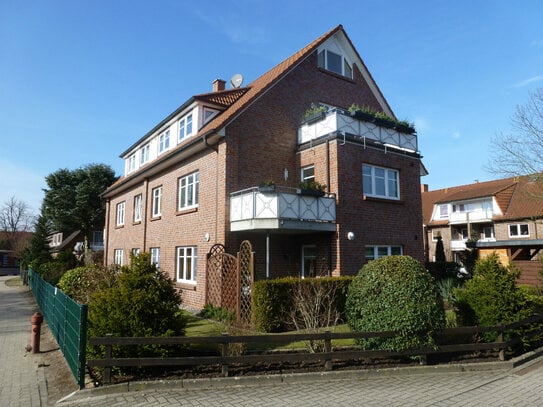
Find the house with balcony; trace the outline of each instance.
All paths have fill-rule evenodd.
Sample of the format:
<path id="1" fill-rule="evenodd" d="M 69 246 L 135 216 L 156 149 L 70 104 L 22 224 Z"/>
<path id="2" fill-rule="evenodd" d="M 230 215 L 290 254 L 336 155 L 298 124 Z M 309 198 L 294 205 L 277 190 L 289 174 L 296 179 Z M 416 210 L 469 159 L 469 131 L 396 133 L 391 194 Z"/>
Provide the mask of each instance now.
<path id="1" fill-rule="evenodd" d="M 353 275 L 369 260 L 393 254 L 407 254 L 424 261 L 420 177 L 425 174 L 414 128 L 399 122 L 341 24 L 318 38 L 244 87 L 238 74 L 234 76 L 228 89 L 224 80 L 216 79 L 211 92 L 194 95 L 120 154 L 126 166 L 124 175 L 106 190 L 105 264 L 128 264 L 131 253 L 150 252 L 152 261 L 175 281 L 187 307 L 200 308 L 205 305 L 208 280 L 207 259 L 214 246 L 220 244 L 230 253 L 236 253 L 242 241 L 250 241 L 254 254 L 254 279 L 268 278 Z"/>
<path id="2" fill-rule="evenodd" d="M 539 270 L 543 269 L 540 261 L 543 245 L 543 176 L 538 174 L 476 183 L 431 191 L 423 184 L 422 196 L 425 238 L 425 248 L 427 261 L 434 261 L 437 237 L 441 236 L 443 242 L 447 260 L 461 263 L 461 252 L 467 249 L 477 248 L 480 258 L 496 251 L 503 264 L 515 263 L 522 271 L 521 282 L 535 285 L 539 284 Z"/>

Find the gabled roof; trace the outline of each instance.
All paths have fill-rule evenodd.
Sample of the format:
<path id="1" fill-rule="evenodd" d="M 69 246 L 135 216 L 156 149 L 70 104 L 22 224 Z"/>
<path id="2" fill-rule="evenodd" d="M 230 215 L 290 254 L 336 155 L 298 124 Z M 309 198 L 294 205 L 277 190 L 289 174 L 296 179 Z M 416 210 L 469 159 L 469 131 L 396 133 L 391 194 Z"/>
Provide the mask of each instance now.
<path id="1" fill-rule="evenodd" d="M 439 221 L 431 221 L 433 210 L 436 204 L 459 202 L 482 198 L 494 198 L 502 211 L 503 215 L 495 219 L 508 220 L 535 217 L 543 217 L 543 175 L 538 176 L 530 175 L 464 185 L 426 192 L 422 192 L 423 220 L 425 224 L 442 224 L 447 222 Z"/>

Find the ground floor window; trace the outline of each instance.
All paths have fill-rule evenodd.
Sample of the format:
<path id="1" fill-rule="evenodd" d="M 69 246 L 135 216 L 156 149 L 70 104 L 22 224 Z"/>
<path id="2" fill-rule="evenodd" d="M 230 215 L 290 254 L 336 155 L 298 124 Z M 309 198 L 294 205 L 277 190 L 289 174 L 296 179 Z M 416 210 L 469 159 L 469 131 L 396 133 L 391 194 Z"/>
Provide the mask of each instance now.
<path id="1" fill-rule="evenodd" d="M 316 277 L 316 266 L 317 250 L 315 245 L 303 245 L 302 248 L 302 278 L 309 277 Z"/>
<path id="2" fill-rule="evenodd" d="M 187 247 L 177 247 L 177 281 L 191 283 L 196 284 L 197 257 L 197 248 L 193 246 Z"/>
<path id="3" fill-rule="evenodd" d="M 151 264 L 153 264 L 158 268 L 156 269 L 160 269 L 160 248 L 154 247 L 153 247 L 150 249 L 151 253 Z"/>
<path id="4" fill-rule="evenodd" d="M 403 251 L 402 246 L 384 246 L 380 245 L 378 246 L 366 246 L 365 251 L 365 258 L 368 262 L 368 260 L 372 260 L 392 255 L 402 255 Z"/>
<path id="5" fill-rule="evenodd" d="M 123 258 L 124 256 L 123 249 L 115 249 L 114 252 L 114 264 L 122 266 L 123 264 Z"/>

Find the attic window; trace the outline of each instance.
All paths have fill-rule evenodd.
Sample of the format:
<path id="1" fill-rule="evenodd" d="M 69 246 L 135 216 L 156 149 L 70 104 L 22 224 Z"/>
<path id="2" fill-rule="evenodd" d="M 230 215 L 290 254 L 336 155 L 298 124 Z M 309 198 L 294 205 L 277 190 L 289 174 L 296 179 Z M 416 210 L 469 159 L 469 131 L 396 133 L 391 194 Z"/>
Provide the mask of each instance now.
<path id="1" fill-rule="evenodd" d="M 318 65 L 319 67 L 330 71 L 335 73 L 352 79 L 352 67 L 349 63 L 346 58 L 339 54 L 329 50 L 324 49 L 318 53 Z"/>

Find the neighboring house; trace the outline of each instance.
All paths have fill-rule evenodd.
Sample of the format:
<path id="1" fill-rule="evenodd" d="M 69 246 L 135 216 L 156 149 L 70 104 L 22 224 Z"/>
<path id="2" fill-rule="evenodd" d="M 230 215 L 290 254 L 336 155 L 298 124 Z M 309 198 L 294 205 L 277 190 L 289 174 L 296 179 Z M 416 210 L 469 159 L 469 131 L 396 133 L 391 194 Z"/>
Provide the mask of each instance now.
<path id="1" fill-rule="evenodd" d="M 0 248 L 0 268 L 18 269 L 19 267 L 20 257 L 34 234 L 32 232 L 22 231 L 8 232 L 0 231 Z"/>
<path id="2" fill-rule="evenodd" d="M 69 250 L 75 253 L 78 257 L 85 252 L 85 244 L 87 249 L 93 252 L 99 252 L 104 251 L 103 232 L 99 231 L 94 231 L 92 237 L 92 241 L 85 242 L 85 235 L 79 230 L 70 233 L 58 232 L 54 233 L 47 237 L 52 256 L 55 257 L 60 251 Z"/>
<path id="3" fill-rule="evenodd" d="M 442 236 L 447 260 L 460 262 L 459 253 L 466 249 L 466 243 L 472 242 L 479 251 L 479 256 L 484 257 L 493 252 L 497 253 L 504 264 L 514 263 L 522 269 L 521 282 L 539 284 L 539 272 L 543 265 L 539 260 L 543 242 L 543 176 L 531 175 L 477 183 L 432 191 L 428 191 L 427 185 L 423 186 L 422 196 L 427 260 L 434 261 L 437 236 Z"/>
<path id="4" fill-rule="evenodd" d="M 347 109 L 354 103 L 395 117 L 391 109 L 341 25 L 300 50 L 246 86 L 240 86 L 240 76 L 234 76 L 231 89 L 225 89 L 225 81 L 215 80 L 212 92 L 193 96 L 120 155 L 125 162 L 125 174 L 102 195 L 106 198 L 105 264 L 128 264 L 131 253 L 150 252 L 152 260 L 177 283 L 187 307 L 202 308 L 206 301 L 206 257 L 214 244 L 221 243 L 229 253 L 236 253 L 242 241 L 250 240 L 255 256 L 255 279 L 300 276 L 354 275 L 366 261 L 391 254 L 405 254 L 424 261 L 420 177 L 425 174 L 414 131 L 396 128 L 387 123 L 374 123 L 361 116 L 353 117 Z M 323 196 L 306 195 L 298 188 L 301 181 L 315 181 L 327 186 Z M 322 107 L 323 112 L 304 121 L 304 113 L 312 107 Z M 267 193 L 257 187 L 265 181 L 273 181 L 275 186 Z"/>

